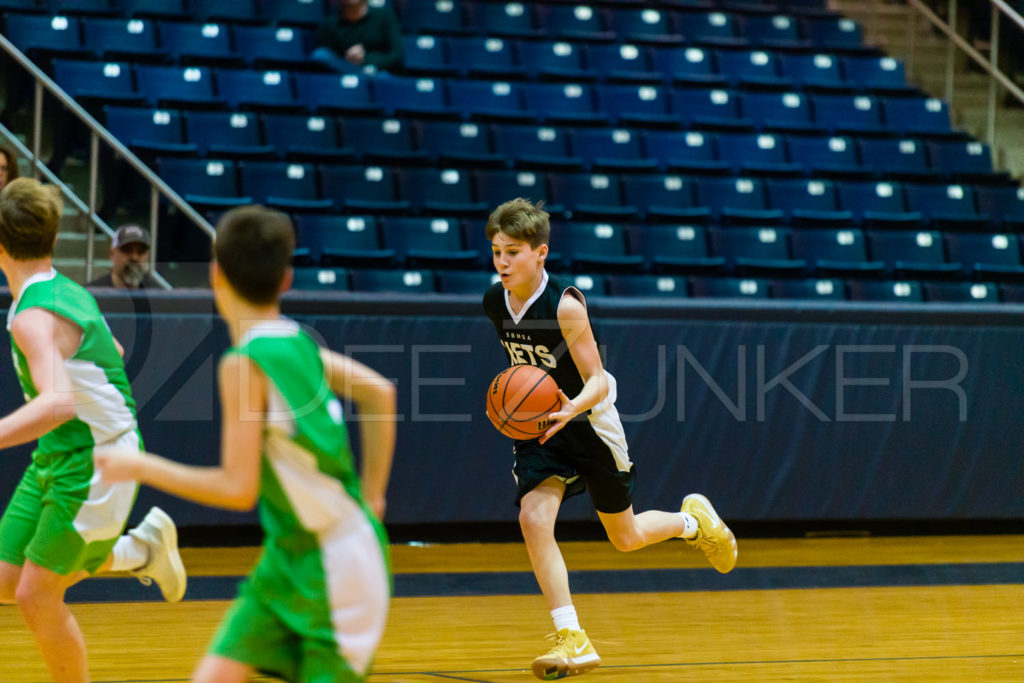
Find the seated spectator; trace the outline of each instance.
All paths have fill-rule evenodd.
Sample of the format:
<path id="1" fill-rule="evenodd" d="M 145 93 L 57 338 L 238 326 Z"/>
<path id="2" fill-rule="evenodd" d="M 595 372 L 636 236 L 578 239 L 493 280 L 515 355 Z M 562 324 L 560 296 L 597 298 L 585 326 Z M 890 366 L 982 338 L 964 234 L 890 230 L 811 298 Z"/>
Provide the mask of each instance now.
<path id="1" fill-rule="evenodd" d="M 10 182 L 18 178 L 19 174 L 18 160 L 10 149 L 5 147 L 0 147 L 0 191 Z"/>
<path id="2" fill-rule="evenodd" d="M 370 72 L 395 70 L 402 64 L 402 49 L 401 34 L 397 18 L 389 8 L 371 8 L 366 0 L 341 0 L 338 14 L 327 18 L 318 27 L 316 35 L 316 47 L 311 57 L 340 72 Z"/>
<path id="3" fill-rule="evenodd" d="M 151 242 L 150 232 L 134 223 L 121 226 L 116 232 L 110 250 L 111 272 L 86 284 L 90 287 L 108 287 L 128 289 L 158 288 L 160 284 L 148 273 Z"/>

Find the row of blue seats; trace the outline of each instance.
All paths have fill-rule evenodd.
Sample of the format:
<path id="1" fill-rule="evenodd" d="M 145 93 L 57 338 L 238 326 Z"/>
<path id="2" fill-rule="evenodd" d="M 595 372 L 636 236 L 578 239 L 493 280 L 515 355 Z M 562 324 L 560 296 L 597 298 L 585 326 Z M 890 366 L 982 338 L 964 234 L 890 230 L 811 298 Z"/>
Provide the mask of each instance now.
<path id="1" fill-rule="evenodd" d="M 524 83 L 463 79 L 436 79 L 389 76 L 372 78 L 315 73 L 142 65 L 66 60 L 54 60 L 55 81 L 72 96 L 114 103 L 244 108 L 250 109 L 363 113 L 535 122 L 677 128 L 687 125 L 734 129 L 763 128 L 815 132 L 965 136 L 951 129 L 948 105 L 935 98 L 862 95 L 746 92 L 714 88 L 668 88 L 648 85 L 557 83 Z"/>
<path id="2" fill-rule="evenodd" d="M 487 167 L 522 166 L 555 170 L 699 172 L 709 174 L 808 175 L 898 179 L 999 181 L 1005 178 L 992 170 L 990 149 L 980 142 L 949 139 L 890 138 L 735 132 L 641 130 L 618 128 L 578 128 L 514 124 L 479 124 L 472 122 L 315 116 L 244 112 L 187 111 L 107 106 L 103 115 L 108 130 L 139 152 L 251 159 L 275 157 L 292 160 L 354 161 Z"/>
<path id="3" fill-rule="evenodd" d="M 572 283 L 588 296 L 649 297 L 662 299 L 699 298 L 762 299 L 796 299 L 825 301 L 900 302 L 983 303 L 1024 302 L 1024 285 L 985 283 L 916 281 L 869 281 L 854 279 L 780 279 L 653 275 L 580 275 L 573 276 Z M 341 268 L 295 268 L 292 289 L 300 291 L 351 291 L 423 294 L 442 293 L 480 296 L 493 280 L 492 275 L 482 272 L 416 270 L 349 270 Z"/>
<path id="4" fill-rule="evenodd" d="M 839 181 L 632 174 L 543 173 L 532 171 L 411 167 L 396 168 L 376 166 L 274 162 L 233 162 L 161 157 L 156 164 L 161 177 L 185 199 L 206 206 L 231 205 L 252 200 L 298 211 L 327 212 L 337 210 L 361 212 L 484 215 L 496 205 L 517 196 L 546 201 L 552 211 L 585 219 L 708 222 L 851 226 L 917 228 L 931 221 L 980 231 L 999 224 L 1011 232 L 1024 228 L 1024 188 L 1007 185 L 931 185 L 890 182 Z"/>
<path id="5" fill-rule="evenodd" d="M 41 13 L 51 16 L 129 18 L 145 18 L 149 17 L 207 21 L 219 19 L 252 23 L 315 25 L 326 16 L 328 4 L 325 0 L 84 0 L 0 0 L 0 12 L 12 11 L 18 13 Z M 380 6 L 386 4 L 383 0 L 369 0 L 373 6 Z"/>
<path id="6" fill-rule="evenodd" d="M 549 270 L 594 273 L 680 273 L 687 274 L 792 275 L 880 277 L 1024 281 L 1020 237 L 1005 233 L 966 233 L 923 230 L 797 229 L 774 227 L 730 227 L 708 228 L 698 225 L 654 225 L 555 221 L 552 227 L 552 250 L 546 262 Z M 295 264 L 329 266 L 481 269 L 490 266 L 491 248 L 484 238 L 483 221 L 442 218 L 300 215 L 295 218 L 298 240 Z"/>

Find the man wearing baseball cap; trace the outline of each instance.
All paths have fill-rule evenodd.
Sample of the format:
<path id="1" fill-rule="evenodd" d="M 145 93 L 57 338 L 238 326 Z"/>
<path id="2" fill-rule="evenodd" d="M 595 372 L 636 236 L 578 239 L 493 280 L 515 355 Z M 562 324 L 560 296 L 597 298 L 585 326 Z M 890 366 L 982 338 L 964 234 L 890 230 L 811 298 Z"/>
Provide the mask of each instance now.
<path id="1" fill-rule="evenodd" d="M 155 288 L 159 286 L 149 273 L 149 262 L 151 239 L 149 231 L 139 225 L 127 224 L 118 228 L 112 241 L 110 252 L 111 272 L 88 283 L 89 287 L 108 287 L 132 289 L 147 288 Z"/>

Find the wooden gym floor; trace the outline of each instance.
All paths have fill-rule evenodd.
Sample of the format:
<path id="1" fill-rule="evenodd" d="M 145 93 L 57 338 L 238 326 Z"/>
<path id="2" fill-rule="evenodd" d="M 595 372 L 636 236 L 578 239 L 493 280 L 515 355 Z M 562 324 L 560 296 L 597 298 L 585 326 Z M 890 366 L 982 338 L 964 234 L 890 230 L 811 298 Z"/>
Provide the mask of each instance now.
<path id="1" fill-rule="evenodd" d="M 604 662 L 581 680 L 644 682 L 776 680 L 1024 681 L 1024 537 L 1016 536 L 899 537 L 741 540 L 738 569 L 723 577 L 707 567 L 703 557 L 681 542 L 664 543 L 629 555 L 616 552 L 608 542 L 576 542 L 563 544 L 580 617 Z M 533 680 L 528 663 L 548 648 L 543 636 L 553 630 L 521 543 L 406 545 L 393 547 L 396 597 L 370 682 L 437 683 L 441 681 L 504 682 Z M 129 578 L 97 578 L 76 586 L 68 596 L 89 642 L 93 681 L 113 683 L 185 681 L 204 650 L 238 582 L 256 557 L 253 548 L 204 548 L 183 550 L 191 579 L 186 601 L 175 605 L 154 601 L 159 594 Z M 15 607 L 0 606 L 0 682 L 13 683 L 47 681 L 34 646 Z"/>

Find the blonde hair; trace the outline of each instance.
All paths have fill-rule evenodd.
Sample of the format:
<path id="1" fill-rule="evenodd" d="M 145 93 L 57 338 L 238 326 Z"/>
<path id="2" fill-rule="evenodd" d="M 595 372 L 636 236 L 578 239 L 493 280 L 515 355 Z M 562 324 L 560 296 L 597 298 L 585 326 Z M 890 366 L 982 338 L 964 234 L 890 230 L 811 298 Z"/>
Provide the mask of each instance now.
<path id="1" fill-rule="evenodd" d="M 0 245 L 16 260 L 30 260 L 52 256 L 63 210 L 63 204 L 56 187 L 43 184 L 33 178 L 18 178 L 7 184 L 0 193 Z"/>
<path id="2" fill-rule="evenodd" d="M 516 198 L 500 205 L 490 215 L 485 230 L 486 237 L 490 242 L 499 231 L 515 239 L 525 241 L 533 248 L 549 243 L 550 235 L 549 214 L 543 210 L 543 201 L 539 202 L 535 205 L 528 200 L 521 198 Z"/>

